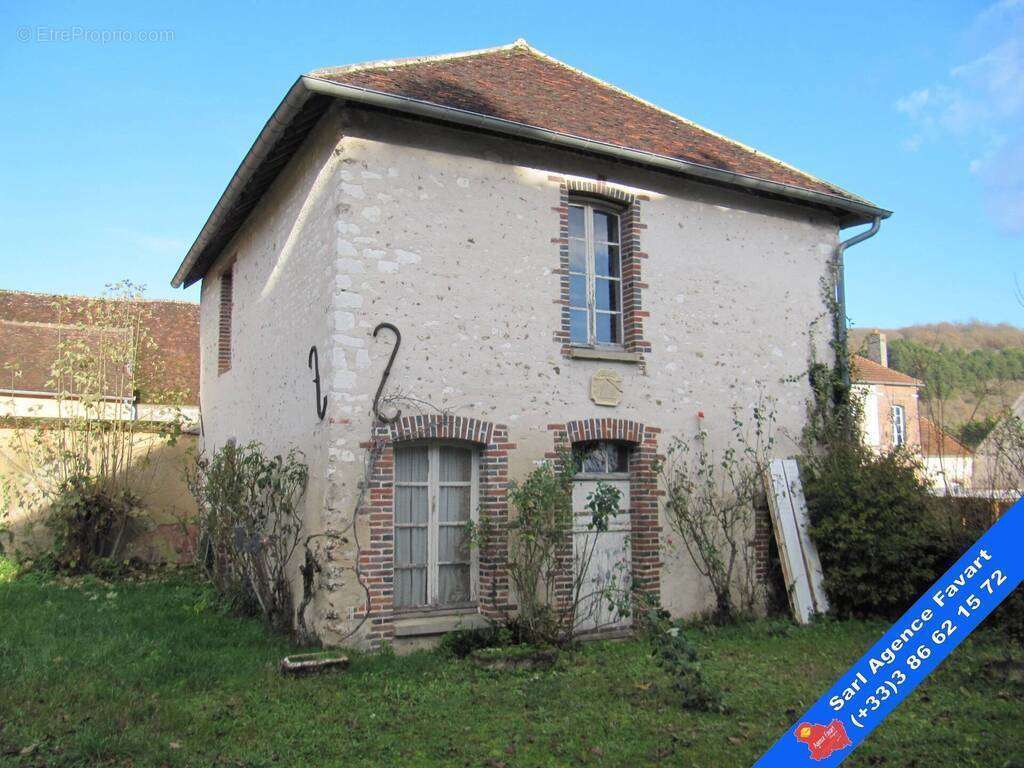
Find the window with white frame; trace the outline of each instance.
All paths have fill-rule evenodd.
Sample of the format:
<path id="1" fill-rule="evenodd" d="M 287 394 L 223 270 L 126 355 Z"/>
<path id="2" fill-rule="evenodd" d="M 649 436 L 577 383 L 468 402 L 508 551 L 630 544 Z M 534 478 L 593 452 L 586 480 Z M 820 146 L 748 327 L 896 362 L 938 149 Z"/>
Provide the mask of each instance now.
<path id="1" fill-rule="evenodd" d="M 395 450 L 394 526 L 395 530 L 394 581 L 394 604 L 396 608 L 428 607 L 448 607 L 471 604 L 475 596 L 476 568 L 467 533 L 467 522 L 476 519 L 478 500 L 478 463 L 476 451 L 469 447 L 439 443 L 404 445 Z"/>
<path id="2" fill-rule="evenodd" d="M 893 444 L 895 446 L 900 446 L 906 443 L 906 424 L 904 407 L 899 405 L 893 405 L 891 409 Z"/>
<path id="3" fill-rule="evenodd" d="M 623 340 L 620 235 L 619 215 L 607 206 L 580 200 L 569 204 L 569 276 L 570 342 L 575 345 L 608 345 L 621 346 Z"/>

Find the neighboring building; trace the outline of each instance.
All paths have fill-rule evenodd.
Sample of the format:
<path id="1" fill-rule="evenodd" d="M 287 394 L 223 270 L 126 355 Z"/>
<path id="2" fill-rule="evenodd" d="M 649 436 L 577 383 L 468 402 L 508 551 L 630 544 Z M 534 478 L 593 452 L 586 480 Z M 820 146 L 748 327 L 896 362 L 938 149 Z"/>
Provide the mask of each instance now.
<path id="1" fill-rule="evenodd" d="M 1024 393 L 1013 404 L 1004 418 L 992 428 L 989 433 L 976 449 L 977 460 L 975 473 L 976 483 L 979 487 L 996 492 L 1004 492 L 1014 499 L 1024 492 Z"/>
<path id="2" fill-rule="evenodd" d="M 961 493 L 972 488 L 974 475 L 974 455 L 969 448 L 943 430 L 931 420 L 920 416 L 921 453 L 926 474 L 934 489 L 943 493 Z"/>
<path id="3" fill-rule="evenodd" d="M 926 476 L 934 489 L 941 492 L 958 492 L 970 487 L 973 471 L 973 458 L 971 451 L 929 419 L 920 414 L 919 394 L 924 382 L 888 367 L 887 342 L 885 334 L 875 330 L 866 339 L 866 356 L 856 355 L 852 356 L 852 375 L 855 391 L 861 396 L 864 440 L 868 446 L 879 452 L 887 452 L 901 446 L 920 456 Z"/>
<path id="4" fill-rule="evenodd" d="M 308 532 L 340 532 L 325 554 L 320 590 L 305 616 L 325 642 L 408 643 L 515 608 L 507 571 L 507 484 L 565 446 L 588 456 L 575 505 L 584 504 L 586 484 L 604 478 L 621 487 L 626 509 L 603 540 L 597 560 L 603 570 L 623 566 L 634 584 L 680 616 L 709 608 L 712 600 L 682 547 L 663 548 L 656 460 L 676 438 L 691 439 L 702 423 L 713 446 L 726 444 L 735 404 L 749 411 L 761 391 L 776 399 L 780 435 L 800 435 L 811 394 L 805 375 L 813 343 L 818 360 L 829 355 L 828 339 L 815 331 L 829 307 L 821 287 L 829 278 L 840 230 L 889 215 L 862 199 L 560 63 L 519 41 L 510 46 L 455 55 L 327 69 L 299 78 L 260 134 L 172 280 L 176 287 L 202 281 L 200 325 L 205 448 L 214 451 L 230 439 L 262 441 L 271 453 L 300 448 L 311 468 L 304 513 Z M 384 393 L 405 398 L 379 407 L 386 418 L 401 406 L 402 418 L 389 424 L 373 416 L 375 397 L 395 343 L 383 322 L 395 324 L 403 335 Z M 555 595 L 566 601 L 574 537 L 567 530 Z M 461 539 L 465 520 L 479 516 L 492 525 L 478 550 Z M 318 350 L 319 389 L 328 398 L 322 419 L 308 362 L 311 346 Z M 381 451 L 364 475 L 369 446 Z M 780 455 L 792 454 L 796 445 L 780 442 Z"/>
<path id="5" fill-rule="evenodd" d="M 854 354 L 852 361 L 852 376 L 855 391 L 860 395 L 863 407 L 864 437 L 866 444 L 872 448 L 884 452 L 905 445 L 909 447 L 921 446 L 921 437 L 919 415 L 919 391 L 925 384 L 921 381 L 888 367 L 885 335 L 875 332 L 869 338 L 868 354 L 874 358 Z"/>
<path id="6" fill-rule="evenodd" d="M 146 513 L 134 523 L 125 554 L 152 562 L 189 560 L 193 552 L 195 505 L 183 478 L 184 461 L 196 442 L 194 434 L 184 434 L 171 446 L 158 433 L 172 420 L 182 419 L 186 431 L 197 431 L 199 419 L 199 305 L 176 301 L 145 301 L 139 315 L 154 346 L 145 345 L 139 359 L 139 377 L 124 377 L 112 366 L 103 391 L 104 418 L 115 420 L 133 419 L 139 422 L 134 439 L 133 484 Z M 0 476 L 14 484 L 32 483 L 36 470 L 27 459 L 26 443 L 41 435 L 57 416 L 73 414 L 77 400 L 54 381 L 53 369 L 64 342 L 96 344 L 96 334 L 114 334 L 127 340 L 135 332 L 131 327 L 96 327 L 102 299 L 0 290 Z M 0 540 L 0 547 L 30 552 L 35 548 L 48 546 L 49 534 L 40 524 L 40 509 L 13 507 L 4 522 L 11 524 L 14 541 Z M 130 379 L 140 385 L 134 393 L 124 383 Z"/>
<path id="7" fill-rule="evenodd" d="M 132 328 L 95 328 L 92 320 L 101 299 L 0 290 L 0 418 L 16 416 L 53 417 L 58 389 L 53 382 L 53 368 L 60 343 L 78 337 L 88 345 L 90 333 L 132 334 Z M 137 392 L 122 391 L 121 377 L 110 375 L 105 394 L 111 402 L 129 405 L 117 412 L 145 421 L 165 421 L 183 415 L 188 422 L 198 422 L 199 372 L 199 306 L 191 302 L 169 301 L 145 301 L 139 314 L 154 348 L 141 352 L 139 382 L 141 386 Z"/>

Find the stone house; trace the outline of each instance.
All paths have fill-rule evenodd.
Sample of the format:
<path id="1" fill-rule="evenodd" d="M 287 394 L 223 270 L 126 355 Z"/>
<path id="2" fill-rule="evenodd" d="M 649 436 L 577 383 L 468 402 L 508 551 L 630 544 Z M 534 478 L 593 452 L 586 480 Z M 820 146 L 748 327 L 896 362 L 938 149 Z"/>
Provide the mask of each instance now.
<path id="1" fill-rule="evenodd" d="M 201 281 L 201 350 L 205 448 L 212 451 L 231 439 L 260 441 L 272 452 L 301 448 L 312 471 L 304 503 L 307 530 L 334 534 L 323 555 L 320 587 L 305 617 L 325 642 L 407 645 L 515 608 L 507 571 L 507 484 L 564 446 L 586 456 L 574 503 L 580 511 L 588 482 L 612 481 L 625 493 L 624 511 L 602 541 L 598 567 L 625 566 L 633 583 L 679 616 L 706 610 L 712 599 L 678 541 L 671 543 L 660 508 L 656 461 L 676 439 L 691 440 L 702 425 L 714 447 L 728 441 L 734 406 L 748 412 L 762 394 L 775 400 L 780 455 L 792 454 L 806 417 L 809 356 L 827 360 L 832 325 L 822 285 L 832 286 L 840 230 L 890 215 L 865 200 L 602 82 L 519 42 L 470 53 L 318 70 L 299 78 L 261 132 L 172 280 L 177 287 Z M 472 549 L 460 538 L 466 519 L 489 521 L 489 538 Z M 582 533 L 566 531 L 565 564 Z M 572 574 L 560 574 L 556 599 L 564 600 Z"/>
<path id="2" fill-rule="evenodd" d="M 852 375 L 855 391 L 861 396 L 864 440 L 868 446 L 880 452 L 887 452 L 904 445 L 920 457 L 924 474 L 936 492 L 959 492 L 971 487 L 973 472 L 973 456 L 969 449 L 921 413 L 919 394 L 925 382 L 888 367 L 887 336 L 876 330 L 867 336 L 865 355 L 854 355 L 852 359 Z"/>
<path id="3" fill-rule="evenodd" d="M 102 393 L 102 418 L 112 422 L 129 419 L 136 422 L 134 477 L 145 512 L 134 528 L 125 554 L 153 562 L 188 560 L 193 554 L 195 505 L 182 476 L 186 454 L 194 446 L 199 416 L 199 307 L 196 303 L 177 301 L 144 301 L 136 316 L 144 326 L 148 342 L 139 362 L 138 389 L 134 391 L 112 370 Z M 113 334 L 126 339 L 136 332 L 118 312 L 105 313 L 100 307 L 112 300 L 0 290 L 0 479 L 19 485 L 24 481 L 32 482 L 32 470 L 26 459 L 26 442 L 35 439 L 38 427 L 49 428 L 59 416 L 71 413 L 77 398 L 55 382 L 53 372 L 62 342 L 93 344 L 97 334 Z M 44 527 L 36 525 L 41 511 L 12 505 L 8 517 L 14 539 L 0 544 L 27 551 L 34 545 L 45 545 L 49 539 Z M 180 419 L 186 431 L 172 447 L 159 437 L 160 428 Z M 124 322 L 109 324 L 113 318 Z"/>

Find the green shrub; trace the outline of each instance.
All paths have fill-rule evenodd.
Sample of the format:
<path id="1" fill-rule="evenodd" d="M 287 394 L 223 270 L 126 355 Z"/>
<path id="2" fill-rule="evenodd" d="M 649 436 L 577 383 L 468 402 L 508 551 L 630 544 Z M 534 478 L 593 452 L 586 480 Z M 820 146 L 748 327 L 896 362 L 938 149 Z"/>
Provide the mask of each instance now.
<path id="1" fill-rule="evenodd" d="M 817 545 L 831 608 L 838 617 L 895 617 L 904 612 L 941 573 L 940 566 L 949 553 L 948 537 L 934 514 L 931 497 L 910 457 L 901 451 L 878 456 L 856 446 L 835 446 L 829 454 L 805 462 L 802 472 L 810 519 L 810 532 Z"/>
<path id="2" fill-rule="evenodd" d="M 46 524 L 54 535 L 49 561 L 55 571 L 73 573 L 90 572 L 99 569 L 105 572 L 110 570 L 110 564 L 118 562 L 127 529 L 140 507 L 140 501 L 132 493 L 122 490 L 112 490 L 100 480 L 83 476 L 72 476 L 62 483 L 49 509 Z"/>
<path id="3" fill-rule="evenodd" d="M 522 627 L 515 618 L 505 624 L 493 623 L 485 627 L 480 628 L 455 630 L 444 635 L 440 642 L 439 649 L 443 654 L 452 656 L 456 658 L 465 658 L 475 651 L 487 648 L 504 647 L 520 644 L 524 642 Z"/>
<path id="4" fill-rule="evenodd" d="M 0 584 L 1 584 L 14 580 L 18 573 L 18 568 L 14 561 L 0 555 Z"/>
<path id="5" fill-rule="evenodd" d="M 981 498 L 959 497 L 937 497 L 933 502 L 940 529 L 939 545 L 941 552 L 935 578 L 947 570 L 985 533 L 994 521 L 994 514 L 991 501 Z M 1017 588 L 985 621 L 985 625 L 1003 630 L 1018 643 L 1024 643 L 1024 589 Z"/>
<path id="6" fill-rule="evenodd" d="M 986 624 L 1002 630 L 1018 644 L 1024 645 L 1024 589 L 1017 587 L 1004 601 L 986 620 Z"/>

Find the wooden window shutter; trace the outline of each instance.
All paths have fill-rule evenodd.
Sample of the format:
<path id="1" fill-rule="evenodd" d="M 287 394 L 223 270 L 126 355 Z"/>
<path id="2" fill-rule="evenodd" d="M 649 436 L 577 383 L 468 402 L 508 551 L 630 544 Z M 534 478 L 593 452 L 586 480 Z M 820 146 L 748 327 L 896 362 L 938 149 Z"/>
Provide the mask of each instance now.
<path id="1" fill-rule="evenodd" d="M 229 370 L 231 366 L 231 321 L 233 301 L 233 268 L 228 268 L 220 277 L 219 329 L 218 340 L 218 373 L 221 374 Z"/>

